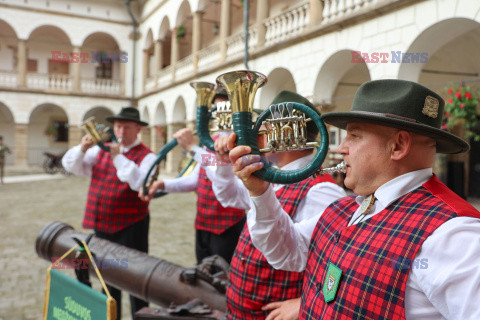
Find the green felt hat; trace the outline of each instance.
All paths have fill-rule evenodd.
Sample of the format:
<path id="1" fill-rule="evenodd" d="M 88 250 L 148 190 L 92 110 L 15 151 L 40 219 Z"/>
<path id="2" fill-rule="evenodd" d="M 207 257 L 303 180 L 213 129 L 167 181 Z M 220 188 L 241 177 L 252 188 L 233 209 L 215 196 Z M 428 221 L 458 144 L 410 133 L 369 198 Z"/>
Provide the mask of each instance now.
<path id="1" fill-rule="evenodd" d="M 113 124 L 114 120 L 130 121 L 140 124 L 142 126 L 148 126 L 148 123 L 145 122 L 140 120 L 140 115 L 138 109 L 137 109 L 133 107 L 125 107 L 120 110 L 119 114 L 118 114 L 114 116 L 110 116 L 105 118 L 105 119 Z"/>
<path id="2" fill-rule="evenodd" d="M 270 104 L 270 105 L 282 103 L 293 102 L 303 104 L 309 107 L 320 115 L 320 113 L 316 107 L 306 98 L 294 92 L 286 90 L 281 90 L 275 97 Z M 318 134 L 318 129 L 313 121 L 309 121 L 307 124 L 307 141 L 315 141 Z"/>
<path id="3" fill-rule="evenodd" d="M 456 136 L 441 129 L 444 106 L 444 101 L 439 95 L 427 88 L 417 83 L 409 81 L 392 79 L 369 81 L 360 86 L 355 96 L 350 112 L 335 112 L 325 113 L 322 117 L 325 122 L 345 130 L 348 122 L 358 122 L 369 123 L 402 129 L 432 138 L 437 142 L 437 152 L 450 154 L 466 152 L 470 148 L 468 143 Z"/>

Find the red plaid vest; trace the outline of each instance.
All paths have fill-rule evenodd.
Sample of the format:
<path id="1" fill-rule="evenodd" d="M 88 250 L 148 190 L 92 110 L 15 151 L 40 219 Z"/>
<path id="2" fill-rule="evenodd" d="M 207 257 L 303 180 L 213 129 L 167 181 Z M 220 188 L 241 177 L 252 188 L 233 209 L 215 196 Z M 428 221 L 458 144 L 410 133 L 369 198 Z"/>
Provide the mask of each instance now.
<path id="1" fill-rule="evenodd" d="M 110 234 L 115 233 L 147 217 L 149 213 L 148 208 L 148 202 L 141 201 L 138 197 L 138 192 L 130 189 L 128 183 L 124 183 L 119 180 L 109 152 L 100 150 L 97 160 L 92 169 L 92 177 L 88 194 L 85 215 L 83 221 L 83 227 L 87 229 L 92 229 Z M 134 161 L 137 165 L 141 163 L 145 156 L 151 152 L 146 146 L 141 143 L 124 154 L 128 159 Z"/>
<path id="2" fill-rule="evenodd" d="M 228 207 L 227 208 L 223 207 L 217 199 L 212 189 L 212 183 L 207 176 L 204 168 L 200 167 L 198 180 L 197 193 L 197 213 L 195 221 L 195 229 L 207 231 L 219 235 L 240 221 L 246 215 L 244 210 Z"/>
<path id="3" fill-rule="evenodd" d="M 300 315 L 300 319 L 405 319 L 404 297 L 408 273 L 413 264 L 416 267 L 428 266 L 428 261 L 415 261 L 416 254 L 428 236 L 447 220 L 460 216 L 470 216 L 480 218 L 480 213 L 473 207 L 450 190 L 434 176 L 422 186 L 398 199 L 387 208 L 366 221 L 347 227 L 352 216 L 358 207 L 354 197 L 347 197 L 335 202 L 326 209 L 313 234 L 305 274 Z M 325 304 L 323 293 L 323 286 L 329 263 L 333 263 L 343 271 L 335 300 Z"/>
<path id="4" fill-rule="evenodd" d="M 231 283 L 227 289 L 227 301 L 228 319 L 265 319 L 270 311 L 262 311 L 261 307 L 271 302 L 282 301 L 299 297 L 301 292 L 303 272 L 292 272 L 277 270 L 270 266 L 263 254 L 253 246 L 247 225 L 245 225 L 236 248 L 231 264 L 229 275 Z M 298 183 L 287 185 L 276 191 L 276 195 L 286 213 L 293 217 L 301 200 L 305 197 L 310 188 L 318 183 L 325 182 L 335 183 L 331 176 L 325 175 L 314 178 L 309 178 Z"/>

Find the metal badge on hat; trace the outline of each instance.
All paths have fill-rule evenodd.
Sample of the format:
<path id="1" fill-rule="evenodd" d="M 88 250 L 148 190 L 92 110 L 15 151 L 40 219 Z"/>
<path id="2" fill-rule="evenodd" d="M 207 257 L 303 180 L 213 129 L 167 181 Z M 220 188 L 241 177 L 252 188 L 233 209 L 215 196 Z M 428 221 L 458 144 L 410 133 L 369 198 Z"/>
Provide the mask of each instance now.
<path id="1" fill-rule="evenodd" d="M 422 112 L 423 114 L 435 119 L 438 115 L 439 101 L 438 99 L 431 96 L 427 96 L 425 100 L 425 103 Z"/>

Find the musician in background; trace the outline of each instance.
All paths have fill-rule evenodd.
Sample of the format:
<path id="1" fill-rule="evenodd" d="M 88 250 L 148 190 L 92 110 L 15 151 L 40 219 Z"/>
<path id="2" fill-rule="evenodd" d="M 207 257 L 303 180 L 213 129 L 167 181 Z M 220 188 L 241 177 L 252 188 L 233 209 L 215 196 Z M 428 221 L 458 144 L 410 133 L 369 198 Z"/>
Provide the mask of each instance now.
<path id="1" fill-rule="evenodd" d="M 245 225 L 233 258 L 229 275 L 230 284 L 227 290 L 227 319 L 297 319 L 299 314 L 303 272 L 293 272 L 278 270 L 271 267 L 261 252 L 255 248 L 250 235 L 251 231 Z M 301 235 L 305 242 L 300 248 L 306 252 L 308 251 L 308 244 L 315 225 L 324 209 L 331 203 L 346 195 L 343 189 L 338 186 L 329 174 L 315 177 L 310 177 L 298 183 L 287 185 L 270 185 L 267 194 L 257 206 L 252 206 L 248 214 L 247 224 L 255 223 L 255 216 L 263 211 L 263 206 L 269 207 L 273 202 L 276 209 L 295 225 L 306 225 L 311 227 L 301 231 Z M 250 207 L 250 197 L 248 191 L 240 180 L 234 178 L 234 172 L 230 170 L 229 175 L 225 174 L 221 175 L 224 190 L 219 196 L 219 201 L 224 205 L 246 205 Z M 308 149 L 270 154 L 264 154 L 270 162 L 284 170 L 294 170 L 306 166 L 313 158 L 313 149 Z M 270 104 L 293 102 L 304 104 L 316 111 L 315 106 L 302 96 L 290 91 L 281 91 Z M 217 140 L 216 149 L 222 157 L 228 156 L 228 142 L 233 145 L 236 137 L 233 133 L 230 137 L 223 137 Z M 317 141 L 318 129 L 311 120 L 307 125 L 307 142 Z M 269 222 L 274 229 L 276 225 L 276 213 L 269 217 Z M 259 135 L 258 145 L 261 149 L 266 143 L 261 139 L 267 137 Z M 277 244 L 282 245 L 284 239 L 276 238 Z"/>
<path id="2" fill-rule="evenodd" d="M 300 319 L 480 319 L 480 254 L 480 212 L 446 187 L 431 171 L 436 153 L 459 153 L 468 151 L 469 145 L 461 139 L 441 129 L 444 101 L 438 94 L 419 84 L 409 81 L 388 79 L 365 82 L 356 93 L 351 112 L 326 113 L 323 117 L 325 122 L 347 130 L 347 135 L 338 148 L 347 166 L 345 185 L 358 195 L 341 199 L 327 207 L 314 230 L 311 242 L 307 244 L 301 236 L 303 227 L 297 229 L 285 214 L 280 214 L 279 203 L 272 196 L 270 184 L 250 174 L 262 167 L 253 156 L 249 162 L 238 157 L 248 153 L 245 147 L 239 145 L 229 153 L 235 165 L 235 174 L 243 180 L 251 195 L 257 215 L 248 217 L 249 227 L 257 229 L 255 242 L 275 268 L 305 272 Z"/>
<path id="3" fill-rule="evenodd" d="M 138 110 L 132 107 L 125 107 L 118 114 L 105 119 L 113 124 L 113 130 L 116 137 L 119 142 L 106 144 L 110 147 L 110 152 L 104 151 L 92 141 L 88 134 L 82 138 L 81 144 L 68 150 L 62 159 L 62 164 L 66 170 L 81 176 L 91 176 L 91 180 L 83 224 L 84 228 L 94 230 L 96 236 L 143 252 L 148 253 L 149 214 L 148 201 L 142 201 L 136 196 L 149 169 L 156 160 L 156 155 L 137 138 L 142 126 L 148 126 L 146 122 L 141 121 Z M 121 319 L 121 291 L 108 285 L 111 295 L 117 302 L 117 319 Z M 135 312 L 148 305 L 146 301 L 130 296 L 132 319 Z"/>
<path id="4" fill-rule="evenodd" d="M 181 178 L 156 180 L 149 189 L 148 195 L 143 195 L 143 190 L 139 192 L 139 197 L 147 201 L 152 199 L 158 189 L 171 193 L 197 191 L 197 212 L 195 220 L 195 251 L 198 264 L 205 258 L 214 255 L 218 255 L 230 262 L 240 234 L 245 222 L 245 206 L 221 206 L 216 197 L 216 171 L 223 166 L 218 164 L 214 153 L 198 146 L 194 142 L 193 135 L 191 129 L 181 129 L 172 136 L 177 139 L 179 145 L 192 155 L 197 164 L 191 174 Z M 219 102 L 228 101 L 228 95 L 224 89 L 215 94 L 213 101 L 214 106 Z M 232 171 L 231 165 L 226 169 Z"/>
<path id="5" fill-rule="evenodd" d="M 3 136 L 0 136 L 0 184 L 3 184 L 4 170 L 6 155 L 12 153 L 10 149 L 7 145 L 3 143 Z"/>

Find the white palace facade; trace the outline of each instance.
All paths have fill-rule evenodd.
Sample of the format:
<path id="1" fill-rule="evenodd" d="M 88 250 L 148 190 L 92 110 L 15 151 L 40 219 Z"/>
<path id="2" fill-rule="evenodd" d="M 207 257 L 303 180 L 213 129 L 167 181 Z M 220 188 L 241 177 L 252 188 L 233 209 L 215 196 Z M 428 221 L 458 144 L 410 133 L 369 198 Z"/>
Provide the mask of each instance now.
<path id="1" fill-rule="evenodd" d="M 195 125 L 195 91 L 188 85 L 192 80 L 214 82 L 217 76 L 228 71 L 247 68 L 244 64 L 245 41 L 243 0 L 0 0 L 0 134 L 15 153 L 8 157 L 8 165 L 21 167 L 41 164 L 44 151 L 59 153 L 80 142 L 82 121 L 93 115 L 100 121 L 128 105 L 135 105 L 149 126 L 142 131 L 141 140 L 156 151 L 180 128 Z M 283 89 L 294 90 L 307 97 L 324 112 L 349 110 L 354 93 L 360 84 L 368 80 L 395 78 L 417 81 L 442 94 L 445 86 L 453 82 L 479 89 L 480 83 L 480 0 L 250 0 L 248 24 L 248 68 L 267 75 L 269 83 L 257 92 L 255 108 L 265 108 L 278 91 Z M 449 157 L 449 161 L 464 163 L 464 177 L 480 177 L 480 159 L 472 153 L 480 154 L 480 147 L 474 145 L 473 151 L 465 155 Z M 331 161 L 335 161 L 334 149 L 342 137 L 341 133 L 331 128 Z M 174 172 L 182 151 L 177 150 L 168 157 L 166 168 Z M 360 52 L 365 59 L 357 59 L 353 52 Z M 113 57 L 113 62 L 102 61 L 106 56 Z"/>

